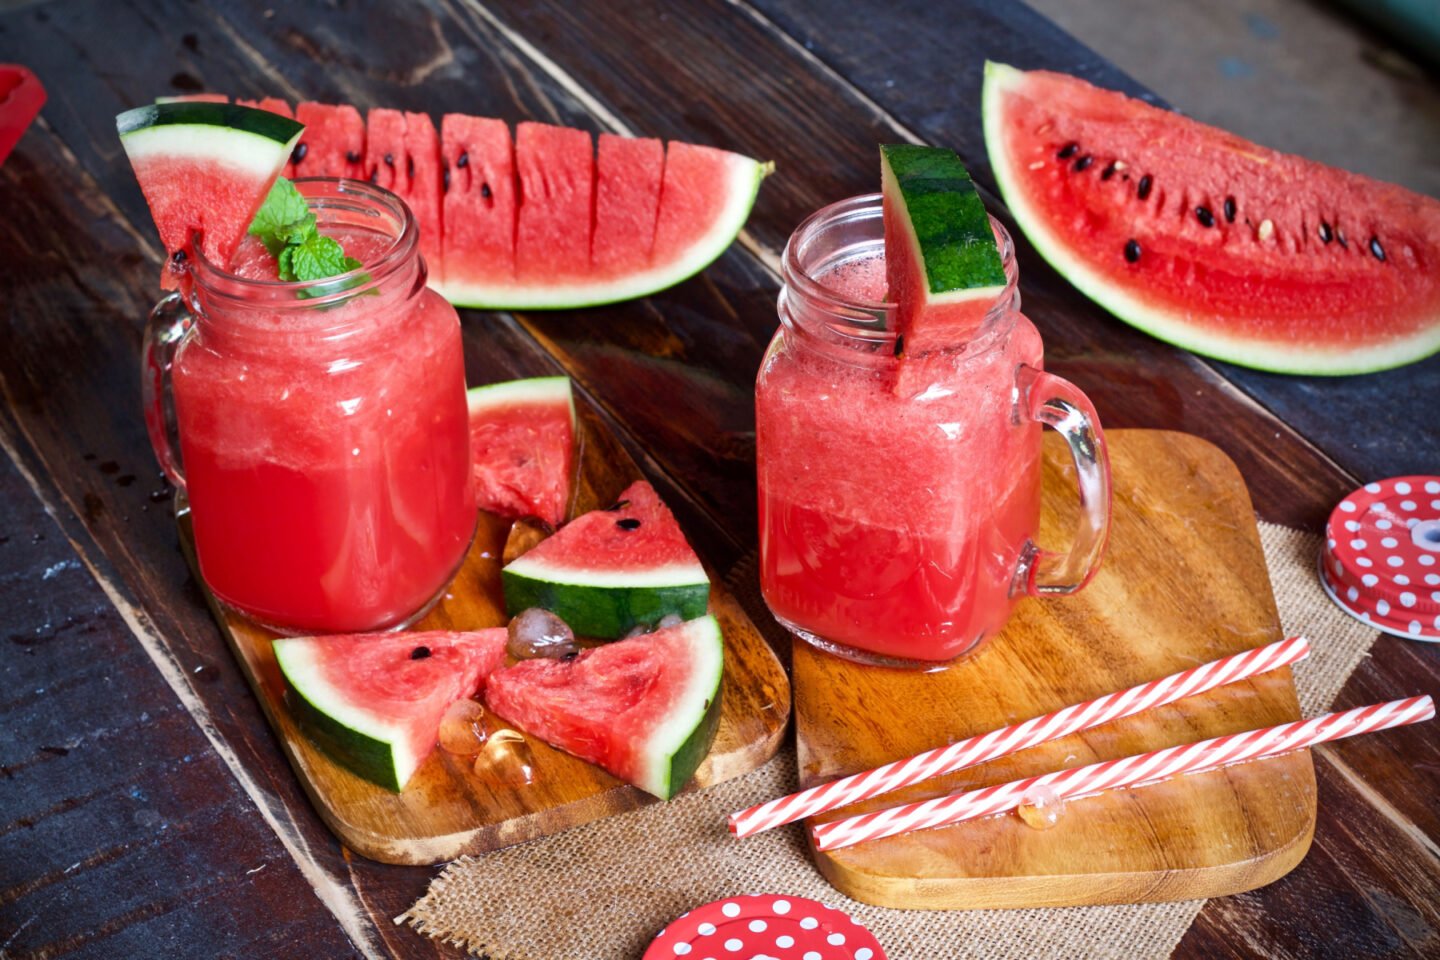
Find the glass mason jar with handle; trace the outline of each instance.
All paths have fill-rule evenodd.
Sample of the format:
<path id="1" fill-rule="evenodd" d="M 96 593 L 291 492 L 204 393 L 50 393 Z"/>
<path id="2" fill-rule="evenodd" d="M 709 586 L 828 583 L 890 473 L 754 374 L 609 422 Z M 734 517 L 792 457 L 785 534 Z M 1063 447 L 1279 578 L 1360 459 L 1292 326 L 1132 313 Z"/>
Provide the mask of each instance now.
<path id="1" fill-rule="evenodd" d="M 756 394 L 761 587 L 770 610 L 789 630 L 822 649 L 862 662 L 893 666 L 937 668 L 971 651 L 1002 628 L 1020 596 L 1075 593 L 1094 575 L 1105 545 L 1110 516 L 1110 476 L 1103 435 L 1092 405 L 1078 388 L 1042 370 L 1041 336 L 1020 310 L 1014 249 L 1004 228 L 994 223 L 1008 282 L 969 343 L 924 357 L 896 357 L 904 350 L 887 321 L 881 197 L 869 194 L 824 207 L 796 229 L 783 252 L 780 326 L 759 369 Z M 1065 555 L 1042 551 L 1035 543 L 1040 517 L 1041 424 L 1063 434 L 1074 458 L 1082 508 L 1075 542 Z"/>
<path id="2" fill-rule="evenodd" d="M 221 603 L 283 633 L 344 632 L 389 629 L 414 621 L 442 593 L 465 556 L 477 519 L 469 451 L 463 356 L 458 317 L 450 305 L 426 286 L 427 270 L 417 250 L 417 222 L 401 200 L 378 187 L 349 180 L 297 180 L 325 235 L 337 238 L 364 269 L 340 281 L 279 282 L 273 259 L 254 237 L 243 242 L 233 264 L 192 263 L 188 295 L 172 294 L 157 304 L 146 331 L 142 375 L 147 424 L 159 463 L 188 500 L 200 573 Z M 166 402 L 169 387 L 180 457 L 171 442 Z"/>

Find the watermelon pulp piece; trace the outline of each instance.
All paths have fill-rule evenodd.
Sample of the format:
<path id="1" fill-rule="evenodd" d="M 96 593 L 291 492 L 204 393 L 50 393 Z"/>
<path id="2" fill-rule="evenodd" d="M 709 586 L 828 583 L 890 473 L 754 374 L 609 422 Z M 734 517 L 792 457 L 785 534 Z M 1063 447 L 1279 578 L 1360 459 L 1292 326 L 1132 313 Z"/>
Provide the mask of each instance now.
<path id="1" fill-rule="evenodd" d="M 525 121 L 516 127 L 515 160 L 519 185 L 519 201 L 516 240 L 517 281 L 523 285 L 585 278 L 589 274 L 590 238 L 593 231 L 594 151 L 589 132 Z"/>
<path id="2" fill-rule="evenodd" d="M 340 177 L 363 179 L 365 172 L 365 123 L 354 106 L 303 102 L 295 107 L 295 119 L 306 127 L 292 154 L 292 163 L 287 177 Z"/>
<path id="3" fill-rule="evenodd" d="M 709 749 L 719 722 L 724 641 L 715 618 L 704 616 L 686 623 L 584 651 L 574 661 L 526 660 L 493 674 L 484 697 L 488 707 L 500 717 L 566 752 L 596 764 L 616 776 L 663 800 L 674 796 L 693 775 Z"/>
<path id="4" fill-rule="evenodd" d="M 1224 131 L 1064 75 L 987 63 L 983 99 L 985 138 L 995 176 L 1014 217 L 1040 253 L 1077 288 L 1127 323 L 1186 349 L 1246 366 L 1288 373 L 1335 374 L 1367 372 L 1409 363 L 1440 350 L 1440 202 L 1393 186 L 1266 148 Z"/>
<path id="5" fill-rule="evenodd" d="M 482 288 L 508 288 L 514 285 L 515 261 L 516 186 L 513 142 L 507 124 L 502 120 L 455 114 L 444 115 L 441 128 L 444 196 L 442 210 L 443 232 L 443 253 L 447 266 L 444 284 L 453 289 Z"/>
<path id="6" fill-rule="evenodd" d="M 512 616 L 529 607 L 541 607 L 558 615 L 579 635 L 601 638 L 619 638 L 636 626 L 652 626 L 669 613 L 688 619 L 702 616 L 708 607 L 709 578 L 667 507 L 648 482 L 638 481 L 627 488 L 612 507 L 583 514 L 501 570 L 506 606 Z"/>
<path id="7" fill-rule="evenodd" d="M 597 275 L 612 275 L 640 271 L 648 266 L 654 245 L 665 164 L 664 144 L 658 139 L 620 137 L 604 132 L 599 138 L 596 166 L 596 208 L 594 236 L 591 241 L 591 265 Z"/>
<path id="8" fill-rule="evenodd" d="M 288 701 L 302 730 L 328 755 L 358 775 L 392 791 L 400 791 L 436 746 L 440 722 L 448 705 L 474 694 L 505 661 L 506 628 L 497 628 L 472 632 L 424 632 L 321 636 L 275 640 L 274 652 L 287 686 Z"/>
<path id="9" fill-rule="evenodd" d="M 441 188 L 442 184 L 440 142 L 433 123 L 427 114 L 408 113 L 387 109 L 374 109 L 368 113 L 365 174 L 370 181 L 394 193 L 407 203 L 415 217 L 419 230 L 420 252 L 426 263 L 432 285 L 439 283 L 444 274 L 441 215 Z"/>
<path id="10" fill-rule="evenodd" d="M 175 255 L 192 253 L 192 238 L 199 235 L 201 251 L 208 261 L 225 268 L 276 178 L 280 175 L 303 128 L 296 122 L 269 112 L 228 104 L 192 101 L 157 104 L 133 109 L 117 116 L 117 128 L 168 255 L 161 285 L 174 288 L 184 273 Z"/>
<path id="11" fill-rule="evenodd" d="M 472 388 L 467 393 L 477 504 L 480 508 L 505 517 L 535 516 L 558 528 L 567 515 L 574 464 L 574 409 L 570 379 L 562 376 L 519 380 Z"/>
<path id="12" fill-rule="evenodd" d="M 971 340 L 979 330 L 988 311 L 1005 290 L 1007 280 L 995 237 L 973 181 L 955 153 L 948 149 L 906 144 L 881 146 L 883 210 L 888 298 L 896 303 L 895 326 L 903 356 L 962 346 Z"/>
<path id="13" fill-rule="evenodd" d="M 17 65 L 5 64 L 0 66 L 0 164 L 2 164 L 40 110 L 46 99 L 44 87 L 30 69 Z"/>

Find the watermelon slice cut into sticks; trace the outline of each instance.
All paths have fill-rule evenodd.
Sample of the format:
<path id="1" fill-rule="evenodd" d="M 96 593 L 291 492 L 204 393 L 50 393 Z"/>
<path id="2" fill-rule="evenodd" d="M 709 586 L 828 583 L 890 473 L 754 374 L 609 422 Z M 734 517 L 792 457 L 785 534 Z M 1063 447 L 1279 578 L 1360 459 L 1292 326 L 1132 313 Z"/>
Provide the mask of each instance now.
<path id="1" fill-rule="evenodd" d="M 184 273 L 184 260 L 193 254 L 192 243 L 198 235 L 201 251 L 209 262 L 225 266 L 286 163 L 303 129 L 299 123 L 271 112 L 222 103 L 188 101 L 155 104 L 126 111 L 117 117 L 117 129 L 168 255 L 161 285 L 173 289 Z"/>
<path id="2" fill-rule="evenodd" d="M 440 141 L 433 123 L 427 114 L 375 108 L 369 112 L 366 131 L 366 158 L 364 162 L 364 174 L 369 181 L 391 191 L 407 202 L 418 223 L 420 250 L 428 268 L 430 286 L 438 286 L 444 271 L 442 246 L 441 199 L 442 179 Z"/>
<path id="3" fill-rule="evenodd" d="M 894 321 L 902 357 L 962 346 L 975 336 L 991 306 L 1005 290 L 1006 276 L 989 218 L 967 171 L 953 150 L 910 144 L 881 146 L 883 207 L 888 298 L 897 304 Z"/>
<path id="4" fill-rule="evenodd" d="M 640 480 L 627 488 L 613 506 L 580 516 L 505 567 L 502 576 L 506 606 L 511 616 L 533 606 L 554 612 L 581 636 L 617 639 L 636 627 L 650 627 L 669 614 L 691 620 L 704 614 L 708 606 L 709 578 L 674 518 L 649 483 Z"/>
<path id="5" fill-rule="evenodd" d="M 566 519 L 572 485 L 575 427 L 573 397 L 568 376 L 524 379 L 471 388 L 468 392 L 469 420 L 478 507 L 507 518 L 536 516 L 555 529 Z"/>
<path id="6" fill-rule="evenodd" d="M 589 762 L 661 799 L 670 799 L 688 782 L 709 750 L 719 721 L 724 654 L 721 630 L 713 617 L 705 617 L 585 651 L 573 660 L 528 659 L 493 674 L 486 689 L 486 704 L 494 713 L 528 733 Z"/>
<path id="7" fill-rule="evenodd" d="M 504 662 L 507 633 L 505 627 L 471 632 L 409 632 L 360 635 L 334 635 L 276 640 L 272 646 L 287 687 L 287 701 L 303 731 L 335 760 L 358 775 L 392 791 L 400 791 L 435 747 L 444 710 L 455 701 L 473 695 Z"/>
<path id="8" fill-rule="evenodd" d="M 1021 70 L 990 62 L 986 67 L 983 100 L 985 139 L 995 177 L 1016 220 L 1040 253 L 1077 288 L 1125 322 L 1186 349 L 1241 365 L 1287 373 L 1349 375 L 1407 364 L 1440 350 L 1440 202 L 1404 189 L 1263 147 L 1218 129 L 1063 74 Z"/>
<path id="9" fill-rule="evenodd" d="M 315 176 L 336 176 L 360 179 L 365 175 L 365 122 L 353 106 L 303 102 L 295 108 L 295 119 L 306 127 L 292 154 L 292 164 L 285 176 L 290 179 Z"/>

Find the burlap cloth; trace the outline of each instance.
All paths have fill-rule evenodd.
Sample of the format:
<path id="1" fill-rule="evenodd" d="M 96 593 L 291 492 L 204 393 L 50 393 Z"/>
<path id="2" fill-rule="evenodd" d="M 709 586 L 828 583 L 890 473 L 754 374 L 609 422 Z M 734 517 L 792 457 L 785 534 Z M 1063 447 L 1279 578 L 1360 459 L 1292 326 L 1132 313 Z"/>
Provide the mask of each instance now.
<path id="1" fill-rule="evenodd" d="M 432 883 L 426 895 L 395 921 L 463 946 L 476 956 L 507 960 L 635 960 L 669 920 L 699 904 L 741 893 L 778 893 L 812 898 L 846 910 L 877 936 L 892 960 L 940 960 L 944 958 L 1164 958 L 1179 941 L 1205 901 L 1033 910 L 916 912 L 879 908 L 849 900 L 828 885 L 810 863 L 798 825 L 738 841 L 729 836 L 724 825 L 727 813 L 794 790 L 796 783 L 793 743 L 759 771 L 713 788 L 508 849 L 453 861 Z M 1306 715 L 1325 711 L 1378 635 L 1341 612 L 1325 597 L 1315 574 L 1318 537 L 1262 522 L 1260 532 L 1285 635 L 1303 634 L 1313 640 L 1313 654 L 1294 669 L 1301 707 Z"/>

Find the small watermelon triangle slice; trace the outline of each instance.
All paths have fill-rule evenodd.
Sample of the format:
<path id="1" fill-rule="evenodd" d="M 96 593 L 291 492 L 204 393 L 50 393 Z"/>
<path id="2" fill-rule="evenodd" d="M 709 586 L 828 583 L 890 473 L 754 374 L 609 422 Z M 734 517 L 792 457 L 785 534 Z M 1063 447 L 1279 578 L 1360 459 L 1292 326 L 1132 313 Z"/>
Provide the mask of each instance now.
<path id="1" fill-rule="evenodd" d="M 234 251 L 288 160 L 304 126 L 272 112 L 224 103 L 191 101 L 153 104 L 127 111 L 117 116 L 117 129 L 168 255 L 161 286 L 175 288 L 186 271 L 184 261 L 196 252 L 191 245 L 198 234 L 201 254 L 211 263 L 227 268 Z"/>
<path id="2" fill-rule="evenodd" d="M 636 627 L 652 627 L 668 614 L 690 619 L 703 615 L 708 608 L 709 578 L 674 518 L 648 482 L 638 481 L 625 490 L 615 505 L 580 516 L 505 567 L 502 576 L 506 605 L 511 616 L 531 607 L 545 608 L 562 618 L 579 635 L 598 638 L 619 638 Z"/>
<path id="3" fill-rule="evenodd" d="M 477 504 L 480 508 L 507 518 L 536 516 L 554 528 L 564 523 L 569 505 L 574 458 L 574 410 L 570 379 L 564 376 L 524 379 L 471 388 L 467 395 Z"/>
<path id="4" fill-rule="evenodd" d="M 400 791 L 436 746 L 440 724 L 446 708 L 455 701 L 473 695 L 505 661 L 507 629 L 497 628 L 471 632 L 415 632 L 325 636 L 278 639 L 272 646 L 287 687 L 287 700 L 302 730 L 332 758 L 358 775 L 392 791 Z"/>
<path id="5" fill-rule="evenodd" d="M 485 696 L 487 706 L 500 717 L 562 750 L 596 764 L 617 777 L 663 800 L 674 796 L 693 775 L 711 746 L 719 720 L 724 657 L 722 633 L 715 618 L 707 616 L 586 651 L 571 661 L 528 659 L 492 675 Z"/>
<path id="6" fill-rule="evenodd" d="M 910 144 L 881 146 L 883 207 L 888 298 L 896 303 L 895 328 L 900 339 L 897 355 L 915 355 L 961 346 L 975 336 L 994 301 L 1004 292 L 1007 280 L 994 233 L 975 185 L 953 150 Z"/>

